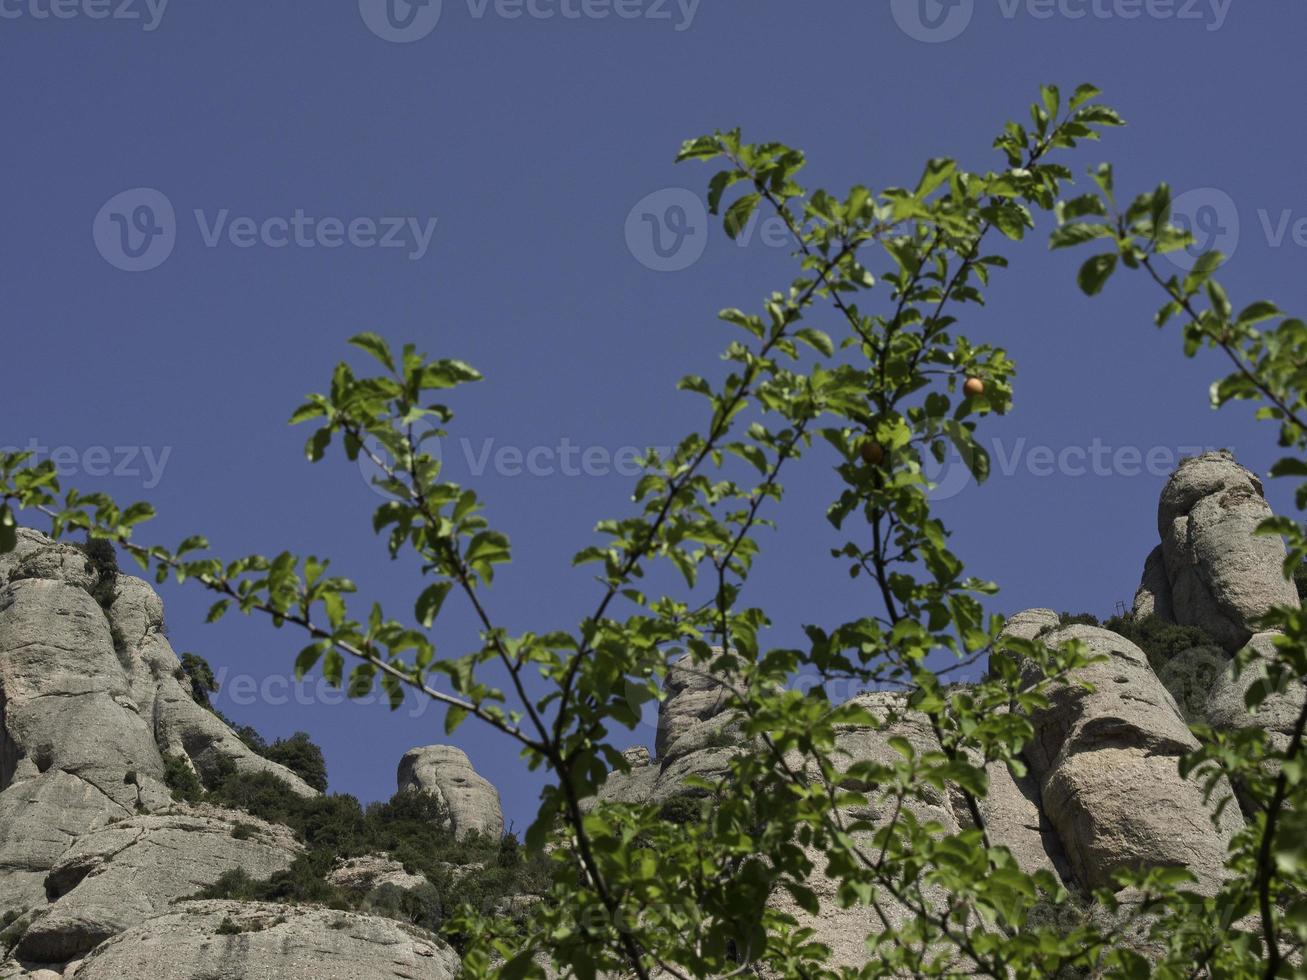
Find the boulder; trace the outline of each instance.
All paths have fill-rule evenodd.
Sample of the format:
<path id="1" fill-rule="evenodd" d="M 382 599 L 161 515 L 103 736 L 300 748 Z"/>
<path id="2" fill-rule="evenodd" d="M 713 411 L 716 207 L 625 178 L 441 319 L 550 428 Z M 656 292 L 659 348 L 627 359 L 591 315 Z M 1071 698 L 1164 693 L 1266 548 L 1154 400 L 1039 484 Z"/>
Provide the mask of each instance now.
<path id="1" fill-rule="evenodd" d="M 493 785 L 474 770 L 468 757 L 461 749 L 448 745 L 431 745 L 410 750 L 400 761 L 398 773 L 398 787 L 400 791 L 413 790 L 429 792 L 442 801 L 447 808 L 454 834 L 461 837 L 473 831 L 496 838 L 502 835 L 504 824 L 499 794 Z"/>
<path id="2" fill-rule="evenodd" d="M 169 909 L 174 903 L 212 885 L 226 872 L 241 869 L 258 881 L 289 867 L 302 850 L 288 827 L 269 824 L 248 815 L 212 807 L 174 806 L 164 812 L 130 817 L 79 837 L 46 877 L 45 891 L 52 904 L 25 932 L 15 951 L 20 960 L 44 963 L 65 962 L 89 952 L 105 940 Z"/>
<path id="3" fill-rule="evenodd" d="M 1023 753 L 1038 784 L 1043 811 L 1056 831 L 1076 879 L 1087 888 L 1112 887 L 1115 870 L 1158 865 L 1186 866 L 1197 876 L 1200 888 L 1211 892 L 1225 876 L 1224 859 L 1229 839 L 1243 824 L 1237 807 L 1225 807 L 1218 827 L 1212 825 L 1213 806 L 1204 802 L 1201 785 L 1178 775 L 1178 757 L 1198 747 L 1173 698 L 1153 672 L 1142 650 L 1117 634 L 1094 626 L 1070 626 L 1048 633 L 1043 640 L 1054 645 L 1075 640 L 1104 661 L 1077 670 L 1070 680 L 1051 689 L 1049 707 L 1031 716 L 1036 734 Z M 1041 677 L 1036 664 L 1021 662 L 1023 680 L 1032 684 Z M 1220 785 L 1212 802 L 1230 796 L 1229 785 Z M 1079 686 L 1078 681 L 1090 682 L 1094 691 Z"/>
<path id="4" fill-rule="evenodd" d="M 363 980 L 452 980 L 459 974 L 459 958 L 439 939 L 394 921 L 354 913 L 256 903 L 205 901 L 184 903 L 172 912 L 152 919 L 104 943 L 85 959 L 76 975 L 77 980 L 121 980 L 146 976 L 154 980 Z"/>
<path id="5" fill-rule="evenodd" d="M 116 579 L 114 599 L 107 613 L 115 633 L 119 638 L 133 699 L 141 706 L 143 714 L 152 719 L 155 739 L 162 753 L 186 759 L 202 780 L 211 785 L 229 769 L 248 775 L 267 773 L 283 781 L 294 794 L 308 798 L 319 794 L 292 771 L 257 754 L 244 743 L 221 718 L 194 700 L 189 680 L 165 633 L 162 602 L 149 584 L 140 578 L 120 574 Z"/>
<path id="6" fill-rule="evenodd" d="M 1231 654 L 1243 646 L 1257 629 L 1254 621 L 1276 605 L 1299 606 L 1295 586 L 1283 576 L 1284 548 L 1279 538 L 1254 535 L 1257 526 L 1272 515 L 1259 478 L 1238 464 L 1230 453 L 1223 450 L 1184 460 L 1169 480 L 1160 498 L 1158 520 L 1165 577 L 1169 585 L 1170 609 L 1155 599 L 1161 590 L 1155 558 L 1150 555 L 1140 592 L 1153 594 L 1153 612 L 1182 624 L 1201 627 Z M 1147 594 L 1136 607 L 1148 609 Z"/>

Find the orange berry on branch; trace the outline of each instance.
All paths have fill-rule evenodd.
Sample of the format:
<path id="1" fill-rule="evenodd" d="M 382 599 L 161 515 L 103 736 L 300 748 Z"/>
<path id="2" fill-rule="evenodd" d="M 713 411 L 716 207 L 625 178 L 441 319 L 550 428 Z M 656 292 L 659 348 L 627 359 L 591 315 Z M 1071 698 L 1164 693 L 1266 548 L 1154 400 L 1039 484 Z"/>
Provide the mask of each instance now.
<path id="1" fill-rule="evenodd" d="M 966 396 L 971 397 L 977 397 L 983 394 L 985 390 L 984 382 L 979 377 L 970 377 L 964 383 L 963 390 Z"/>

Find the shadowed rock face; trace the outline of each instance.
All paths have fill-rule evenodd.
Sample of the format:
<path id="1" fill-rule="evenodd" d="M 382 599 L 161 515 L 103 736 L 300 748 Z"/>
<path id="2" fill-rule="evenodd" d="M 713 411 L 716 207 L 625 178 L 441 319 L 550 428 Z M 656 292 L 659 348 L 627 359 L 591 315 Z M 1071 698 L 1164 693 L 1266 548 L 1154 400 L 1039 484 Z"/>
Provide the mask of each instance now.
<path id="1" fill-rule="evenodd" d="M 455 746 L 433 745 L 410 750 L 401 760 L 398 772 L 399 791 L 414 790 L 429 792 L 441 800 L 448 809 L 453 832 L 460 837 L 474 831 L 494 838 L 503 834 L 503 817 L 499 794 L 492 784 L 474 770 L 466 754 Z"/>
<path id="2" fill-rule="evenodd" d="M 1163 489 L 1158 509 L 1159 547 L 1148 558 L 1134 606 L 1137 615 L 1156 615 L 1167 620 L 1204 629 L 1232 654 L 1246 644 L 1257 630 L 1254 620 L 1276 605 L 1299 605 L 1295 587 L 1283 576 L 1284 547 L 1278 538 L 1254 536 L 1255 527 L 1272 514 L 1258 477 L 1237 463 L 1229 452 L 1220 451 L 1184 460 Z"/>

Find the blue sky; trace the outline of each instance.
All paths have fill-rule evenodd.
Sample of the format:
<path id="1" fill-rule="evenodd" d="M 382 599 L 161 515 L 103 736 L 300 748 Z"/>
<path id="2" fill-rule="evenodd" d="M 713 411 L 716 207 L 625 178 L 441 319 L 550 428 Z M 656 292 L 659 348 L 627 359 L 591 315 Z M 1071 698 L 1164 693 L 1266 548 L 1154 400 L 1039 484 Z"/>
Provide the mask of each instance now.
<path id="1" fill-rule="evenodd" d="M 596 585 L 569 561 L 598 519 L 627 513 L 629 447 L 669 444 L 702 422 L 700 399 L 672 390 L 682 373 L 710 373 L 729 334 L 714 318 L 720 307 L 749 307 L 789 278 L 790 260 L 759 225 L 743 246 L 704 226 L 695 210 L 710 170 L 672 162 L 682 138 L 732 126 L 805 149 L 809 187 L 886 186 L 914 181 L 925 158 L 950 154 L 974 169 L 1000 165 L 989 144 L 1005 120 L 1024 113 L 1040 82 L 1097 82 L 1131 124 L 1075 158 L 1076 172 L 1110 158 L 1130 193 L 1169 179 L 1200 229 L 1237 246 L 1226 276 L 1237 301 L 1269 296 L 1301 312 L 1307 240 L 1303 104 L 1307 10 L 1298 4 L 1175 0 L 998 0 L 972 3 L 599 0 L 458 0 L 390 11 L 371 1 L 206 4 L 125 0 L 0 0 L 4 215 L 0 228 L 4 446 L 55 448 L 70 483 L 156 504 L 160 540 L 205 532 L 221 553 L 316 551 L 401 614 L 417 593 L 409 564 L 388 562 L 367 520 L 379 498 L 343 459 L 310 467 L 285 420 L 303 393 L 323 387 L 350 334 L 367 328 L 479 366 L 488 380 L 459 394 L 456 430 L 443 448 L 450 478 L 477 485 L 518 556 L 488 596 L 496 615 L 512 630 L 570 626 L 594 604 Z M 1005 250 L 1014 264 L 962 327 L 971 338 L 1005 345 L 1019 365 L 1015 411 L 981 429 L 997 474 L 984 488 L 951 484 L 939 506 L 970 569 L 1004 585 L 994 608 L 1010 612 L 1037 604 L 1105 614 L 1131 597 L 1156 534 L 1154 511 L 1164 472 L 1182 449 L 1226 445 L 1262 473 L 1275 457 L 1273 434 L 1239 411 L 1211 412 L 1206 387 L 1223 369 L 1213 357 L 1185 362 L 1176 333 L 1150 327 L 1158 294 L 1128 277 L 1091 302 L 1073 284 L 1078 254 L 1048 253 L 1042 235 Z M 285 682 L 301 638 L 240 618 L 203 626 L 204 594 L 165 588 L 173 646 L 205 655 L 229 681 L 219 706 L 274 738 L 304 728 L 326 749 L 334 787 L 370 799 L 389 796 L 403 751 L 445 738 L 437 711 L 334 703 L 313 685 L 296 695 Z M 781 531 L 769 534 L 749 598 L 773 612 L 772 644 L 796 642 L 802 623 L 833 623 L 861 614 L 873 600 L 827 556 L 836 539 L 821 515 L 833 485 L 829 461 L 816 454 L 790 478 Z M 468 724 L 453 738 L 500 788 L 510 820 L 525 827 L 539 787 L 507 742 Z M 685 250 L 659 260 L 646 211 L 675 224 L 684 206 Z M 453 603 L 437 642 L 460 651 L 473 635 L 466 612 Z"/>

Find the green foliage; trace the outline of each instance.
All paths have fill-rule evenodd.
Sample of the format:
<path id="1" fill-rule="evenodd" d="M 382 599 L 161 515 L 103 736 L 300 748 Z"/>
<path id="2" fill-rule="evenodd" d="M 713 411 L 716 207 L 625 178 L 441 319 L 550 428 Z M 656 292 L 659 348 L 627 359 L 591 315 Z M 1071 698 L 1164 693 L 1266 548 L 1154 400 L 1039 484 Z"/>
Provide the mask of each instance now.
<path id="1" fill-rule="evenodd" d="M 193 653 L 184 653 L 181 658 L 181 675 L 189 680 L 192 696 L 197 703 L 214 713 L 255 753 L 292 771 L 314 789 L 325 793 L 328 782 L 325 758 L 320 747 L 313 742 L 307 733 L 297 732 L 285 739 L 278 739 L 270 745 L 253 727 L 236 725 L 212 704 L 210 695 L 218 692 L 219 686 L 210 664 L 202 657 Z"/>
<path id="2" fill-rule="evenodd" d="M 215 935 L 225 936 L 240 935 L 245 931 L 239 926 L 229 917 L 225 917 L 215 931 Z"/>
<path id="3" fill-rule="evenodd" d="M 1059 617 L 1060 626 L 1084 625 L 1091 626 L 1098 626 L 1102 625 L 1099 618 L 1089 613 L 1072 614 L 1068 612 L 1062 612 Z"/>
<path id="4" fill-rule="evenodd" d="M 325 392 L 310 395 L 290 420 L 315 426 L 304 451 L 316 463 L 335 445 L 350 462 L 369 455 L 383 499 L 371 519 L 389 557 L 411 559 L 423 575 L 412 612 L 351 605 L 357 586 L 318 555 L 219 557 L 199 535 L 170 548 L 132 541 L 153 509 L 62 489 L 50 463 L 26 467 L 26 453 L 0 455 L 0 552 L 13 548 L 18 511 L 49 513 L 54 535 L 78 528 L 115 541 L 159 580 L 193 581 L 213 593 L 212 620 L 234 609 L 304 632 L 295 664 L 362 698 L 381 684 L 393 708 L 415 695 L 443 705 L 448 732 L 471 718 L 517 743 L 527 764 L 551 774 L 526 840 L 534 856 L 552 842 L 547 895 L 517 922 L 480 914 L 526 865 L 503 866 L 500 842 L 436 842 L 416 836 L 411 799 L 366 812 L 345 796 L 299 801 L 262 780 L 224 776 L 210 796 L 290 823 L 310 845 L 297 866 L 267 884 L 230 880 L 227 887 L 338 902 L 322 878 L 328 859 L 385 843 L 426 876 L 432 891 L 377 900 L 425 923 L 440 919 L 460 937 L 466 978 L 543 976 L 546 959 L 558 974 L 711 977 L 757 974 L 800 980 L 919 976 L 1288 977 L 1307 938 L 1307 793 L 1302 749 L 1306 704 L 1290 737 L 1275 744 L 1257 727 L 1204 736 L 1180 767 L 1210 794 L 1233 782 L 1250 816 L 1228 851 L 1229 878 L 1213 895 L 1195 896 L 1183 868 L 1142 868 L 1116 877 L 1136 902 L 1097 892 L 1101 915 L 1058 915 L 1070 898 L 1051 872 L 1024 870 L 990 837 L 980 805 L 993 764 L 1024 771 L 1022 756 L 1052 690 L 1089 661 L 1082 647 L 1000 637 L 1004 621 L 984 605 L 998 587 L 968 575 L 932 505 L 926 463 L 956 449 L 979 482 L 990 473 L 979 426 L 1013 407 L 1015 365 L 1003 350 L 965 336 L 962 323 L 1043 213 L 1053 215 L 1052 248 L 1096 245 L 1077 280 L 1093 296 L 1121 270 L 1142 270 L 1167 296 L 1156 324 L 1181 319 L 1186 354 L 1217 348 L 1236 368 L 1212 389 L 1213 404 L 1258 400 L 1288 453 L 1272 475 L 1302 478 L 1297 506 L 1307 508 L 1307 325 L 1263 300 L 1237 309 L 1215 277 L 1222 257 L 1208 253 L 1184 276 L 1165 274 L 1156 257 L 1192 243 L 1172 224 L 1166 185 L 1119 206 L 1112 167 L 1100 164 L 1081 189 L 1061 157 L 1122 122 L 1090 84 L 1068 93 L 1047 85 L 1023 122 L 1010 121 L 996 137 L 997 169 L 971 172 L 951 158 L 930 159 L 914 182 L 833 192 L 800 184 L 805 155 L 776 141 L 748 143 L 737 129 L 687 140 L 678 159 L 712 163 L 707 203 L 732 238 L 762 209 L 780 218 L 796 243 L 796 271 L 752 308 L 720 312 L 732 335 L 712 376 L 686 375 L 679 388 L 704 401 L 705 423 L 666 452 L 646 452 L 629 511 L 596 524 L 597 539 L 573 558 L 596 574 L 599 598 L 569 630 L 511 632 L 485 589 L 513 558 L 508 537 L 492 525 L 475 490 L 446 480 L 429 442 L 447 432 L 459 386 L 481 379 L 473 367 L 363 333 L 350 340 L 367 367 L 341 362 Z M 729 700 L 744 736 L 725 778 L 686 785 L 712 799 L 708 819 L 664 820 L 659 807 L 592 802 L 609 769 L 623 765 L 614 730 L 635 728 L 676 656 L 705 671 L 734 658 Z M 766 527 L 783 505 L 782 475 L 810 460 L 837 479 L 825 516 L 838 534 L 837 569 L 868 588 L 851 619 L 810 624 L 798 648 L 767 648 L 768 613 L 744 600 Z M 828 701 L 826 683 L 905 691 L 904 708 L 925 719 L 937 749 L 889 738 L 895 758 L 848 763 L 836 751 L 836 735 L 851 725 L 885 728 L 896 720 Z M 873 923 L 888 906 L 901 912 L 896 927 L 872 930 L 862 969 L 837 971 L 801 920 L 777 906 L 783 893 L 809 916 L 857 905 Z M 1259 672 L 1246 700 L 1251 708 L 1307 676 L 1307 611 L 1278 608 L 1262 624 L 1281 631 L 1272 656 L 1244 650 L 1236 663 Z M 469 608 L 477 629 L 437 652 L 431 630 L 451 599 Z M 963 801 L 975 825 L 954 833 L 914 816 L 942 795 Z M 1262 525 L 1287 542 L 1286 578 L 1307 556 L 1307 531 L 1287 517 Z M 483 847 L 483 873 L 455 878 L 433 855 Z M 1181 639 L 1146 623 L 1122 623 L 1166 661 Z M 974 684 L 952 685 L 950 675 L 990 652 L 988 675 Z M 871 439 L 883 450 L 873 465 L 860 450 Z"/>
<path id="5" fill-rule="evenodd" d="M 1209 634 L 1197 627 L 1180 625 L 1152 616 L 1137 618 L 1131 615 L 1113 617 L 1103 624 L 1106 628 L 1123 636 L 1144 651 L 1155 672 L 1162 673 L 1176 656 L 1197 649 L 1220 649 L 1219 643 Z"/>
<path id="6" fill-rule="evenodd" d="M 171 791 L 174 798 L 179 801 L 193 803 L 198 802 L 204 794 L 204 788 L 199 778 L 186 759 L 173 755 L 164 755 L 164 783 Z"/>
<path id="7" fill-rule="evenodd" d="M 210 695 L 219 691 L 218 683 L 210 665 L 204 658 L 196 654 L 187 652 L 180 659 L 182 674 L 189 679 L 192 696 L 197 703 L 206 708 L 212 709 Z"/>
<path id="8" fill-rule="evenodd" d="M 276 740 L 261 754 L 267 759 L 285 766 L 301 778 L 311 787 L 321 792 L 325 792 L 328 785 L 326 763 L 321 748 L 315 744 L 307 733 L 297 732 L 288 738 Z"/>
<path id="9" fill-rule="evenodd" d="M 119 571 L 117 552 L 111 539 L 87 536 L 86 541 L 77 545 L 86 555 L 88 561 L 97 573 L 98 580 L 93 595 L 102 607 L 107 608 L 112 604 L 115 596 L 117 578 Z"/>
<path id="10" fill-rule="evenodd" d="M 371 804 L 365 811 L 354 797 L 337 795 L 303 799 L 290 792 L 282 781 L 267 773 L 241 774 L 228 768 L 215 788 L 200 798 L 207 802 L 244 811 L 263 820 L 288 825 L 306 845 L 306 851 L 287 869 L 266 880 L 254 880 L 242 869 L 233 870 L 195 896 L 201 898 L 325 905 L 337 909 L 360 909 L 394 917 L 432 931 L 441 931 L 460 908 L 470 907 L 480 914 L 489 913 L 508 896 L 541 893 L 548 888 L 550 873 L 547 859 L 526 852 L 511 834 L 495 841 L 474 834 L 455 840 L 444 805 L 430 793 L 402 792 L 386 803 Z M 428 883 L 413 891 L 376 895 L 374 890 L 354 891 L 331 884 L 327 878 L 338 860 L 385 852 L 404 865 L 407 872 L 425 877 Z M 252 833 L 250 824 L 237 824 L 232 836 Z M 463 941 L 459 933 L 452 931 L 450 941 Z"/>

